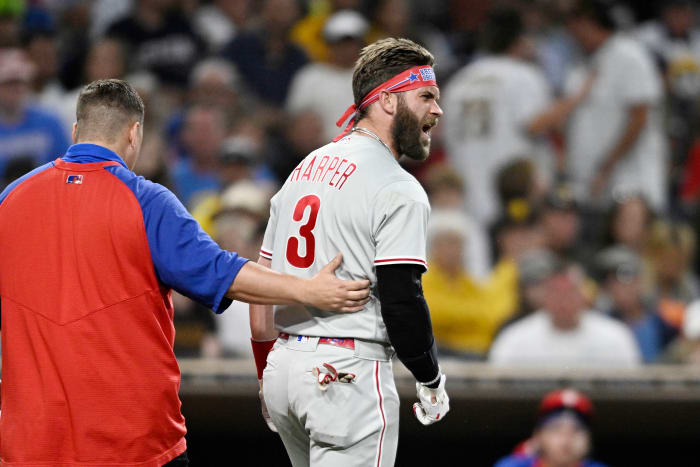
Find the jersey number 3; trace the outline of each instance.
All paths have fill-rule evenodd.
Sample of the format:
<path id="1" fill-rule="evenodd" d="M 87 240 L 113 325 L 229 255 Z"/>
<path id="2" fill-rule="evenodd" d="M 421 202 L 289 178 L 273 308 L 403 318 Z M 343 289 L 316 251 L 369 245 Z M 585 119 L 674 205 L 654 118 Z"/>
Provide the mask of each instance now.
<path id="1" fill-rule="evenodd" d="M 299 252 L 300 240 L 295 236 L 290 237 L 287 242 L 286 255 L 287 261 L 293 266 L 300 268 L 308 268 L 314 263 L 315 257 L 315 239 L 313 232 L 320 207 L 320 200 L 318 196 L 314 195 L 306 195 L 297 202 L 293 215 L 293 220 L 297 222 L 302 220 L 307 207 L 310 207 L 310 213 L 307 222 L 299 227 L 299 235 L 305 240 L 305 255 L 300 257 Z"/>

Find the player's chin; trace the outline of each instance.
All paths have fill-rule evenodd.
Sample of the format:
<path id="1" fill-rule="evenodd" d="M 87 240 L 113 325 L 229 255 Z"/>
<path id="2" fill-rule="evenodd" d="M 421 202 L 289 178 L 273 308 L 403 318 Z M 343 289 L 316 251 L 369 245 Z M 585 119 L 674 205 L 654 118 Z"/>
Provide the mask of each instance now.
<path id="1" fill-rule="evenodd" d="M 426 146 L 421 146 L 419 150 L 412 151 L 404 153 L 405 156 L 411 159 L 419 162 L 424 161 L 428 159 L 429 153 L 429 144 Z"/>
<path id="2" fill-rule="evenodd" d="M 431 142 L 431 138 L 430 135 L 428 135 L 422 134 L 420 140 L 422 150 L 420 155 L 421 156 L 416 159 L 420 160 L 424 160 L 428 159 L 430 151 Z"/>

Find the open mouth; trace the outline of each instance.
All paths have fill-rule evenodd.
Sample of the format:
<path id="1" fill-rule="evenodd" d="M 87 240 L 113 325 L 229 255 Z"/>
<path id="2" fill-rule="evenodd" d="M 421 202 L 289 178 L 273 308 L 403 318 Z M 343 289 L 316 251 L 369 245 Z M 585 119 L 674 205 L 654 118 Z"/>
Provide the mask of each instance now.
<path id="1" fill-rule="evenodd" d="M 430 137 L 431 131 L 435 124 L 433 123 L 427 123 L 422 126 L 422 131 L 426 136 Z"/>

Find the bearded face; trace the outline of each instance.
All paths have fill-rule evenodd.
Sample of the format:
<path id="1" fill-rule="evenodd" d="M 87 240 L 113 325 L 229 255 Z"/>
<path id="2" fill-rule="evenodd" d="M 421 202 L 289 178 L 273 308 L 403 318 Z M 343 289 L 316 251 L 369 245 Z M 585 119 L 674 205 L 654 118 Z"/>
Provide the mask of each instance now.
<path id="1" fill-rule="evenodd" d="M 437 119 L 434 115 L 428 114 L 421 120 L 408 106 L 403 95 L 399 94 L 397 108 L 391 128 L 391 130 L 394 146 L 399 154 L 402 154 L 414 160 L 423 161 L 427 159 L 429 155 L 432 128 L 437 124 Z"/>

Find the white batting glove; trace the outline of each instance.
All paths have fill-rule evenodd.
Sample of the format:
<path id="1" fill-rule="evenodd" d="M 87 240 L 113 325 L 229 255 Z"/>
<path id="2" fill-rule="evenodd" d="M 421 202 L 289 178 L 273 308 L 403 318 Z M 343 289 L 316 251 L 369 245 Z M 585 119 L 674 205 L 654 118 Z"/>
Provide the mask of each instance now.
<path id="1" fill-rule="evenodd" d="M 258 394 L 261 404 L 261 412 L 264 419 L 269 429 L 273 432 L 277 433 L 278 431 L 275 426 L 270 417 L 266 404 L 262 388 L 262 384 L 263 384 L 262 380 L 258 380 L 260 388 Z"/>
<path id="2" fill-rule="evenodd" d="M 418 382 L 416 383 L 417 395 L 420 401 L 413 404 L 413 410 L 416 417 L 423 425 L 430 425 L 442 419 L 446 415 L 449 410 L 449 398 L 445 390 L 445 385 L 446 377 L 443 373 L 440 378 L 440 382 L 437 388 L 432 389 Z"/>

